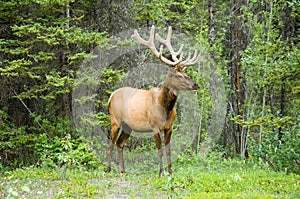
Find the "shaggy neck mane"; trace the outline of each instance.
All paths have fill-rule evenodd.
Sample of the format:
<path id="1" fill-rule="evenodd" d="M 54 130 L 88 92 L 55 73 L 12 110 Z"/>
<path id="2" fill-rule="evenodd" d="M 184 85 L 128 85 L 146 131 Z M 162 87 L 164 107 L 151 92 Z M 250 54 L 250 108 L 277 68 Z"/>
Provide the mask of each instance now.
<path id="1" fill-rule="evenodd" d="M 162 89 L 162 94 L 159 99 L 159 100 L 161 104 L 166 110 L 168 112 L 172 111 L 175 105 L 177 98 L 176 90 L 175 92 L 171 90 L 165 86 L 163 86 Z"/>

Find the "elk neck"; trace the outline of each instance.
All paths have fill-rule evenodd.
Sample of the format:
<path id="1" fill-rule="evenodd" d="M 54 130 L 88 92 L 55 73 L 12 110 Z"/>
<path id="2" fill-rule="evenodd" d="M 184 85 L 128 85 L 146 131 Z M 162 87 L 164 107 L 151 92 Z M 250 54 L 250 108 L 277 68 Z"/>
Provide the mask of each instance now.
<path id="1" fill-rule="evenodd" d="M 172 111 L 175 105 L 177 98 L 178 91 L 172 90 L 167 87 L 164 85 L 161 89 L 161 95 L 159 97 L 159 101 L 160 103 L 166 110 L 168 112 Z"/>

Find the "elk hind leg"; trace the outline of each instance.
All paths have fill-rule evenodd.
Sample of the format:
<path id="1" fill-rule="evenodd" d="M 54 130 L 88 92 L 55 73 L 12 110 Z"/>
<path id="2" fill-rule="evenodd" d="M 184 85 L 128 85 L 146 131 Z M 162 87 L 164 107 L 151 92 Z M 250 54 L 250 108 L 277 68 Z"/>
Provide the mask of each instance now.
<path id="1" fill-rule="evenodd" d="M 120 129 L 120 127 L 115 124 L 112 125 L 111 136 L 111 141 L 109 146 L 108 155 L 108 163 L 106 171 L 108 174 L 111 170 L 111 165 L 112 153 L 114 146 L 114 144 L 116 141 L 117 136 Z"/>
<path id="2" fill-rule="evenodd" d="M 122 132 L 117 141 L 118 153 L 119 166 L 120 170 L 121 173 L 125 173 L 124 163 L 123 158 L 123 150 L 126 142 L 130 135 L 132 131 L 129 126 L 124 123 L 122 125 Z"/>

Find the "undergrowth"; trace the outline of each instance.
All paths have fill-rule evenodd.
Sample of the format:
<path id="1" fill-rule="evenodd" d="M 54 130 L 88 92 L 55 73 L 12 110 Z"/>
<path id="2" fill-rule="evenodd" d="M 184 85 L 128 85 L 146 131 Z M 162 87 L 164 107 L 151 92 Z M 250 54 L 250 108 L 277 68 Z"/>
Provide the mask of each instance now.
<path id="1" fill-rule="evenodd" d="M 300 198 L 300 175 L 282 172 L 276 172 L 270 169 L 267 165 L 254 163 L 236 159 L 230 159 L 222 160 L 216 153 L 203 159 L 195 155 L 185 155 L 180 158 L 173 164 L 174 174 L 172 175 L 166 174 L 162 177 L 158 177 L 158 170 L 142 170 L 140 167 L 138 171 L 131 170 L 125 174 L 119 174 L 118 170 L 114 170 L 109 175 L 104 172 L 106 166 L 102 165 L 95 169 L 79 168 L 70 168 L 67 173 L 65 180 L 62 180 L 62 171 L 58 169 L 46 167 L 28 167 L 11 171 L 6 171 L 1 173 L 0 184 L 0 197 L 3 198 Z M 127 165 L 128 168 L 134 165 Z"/>

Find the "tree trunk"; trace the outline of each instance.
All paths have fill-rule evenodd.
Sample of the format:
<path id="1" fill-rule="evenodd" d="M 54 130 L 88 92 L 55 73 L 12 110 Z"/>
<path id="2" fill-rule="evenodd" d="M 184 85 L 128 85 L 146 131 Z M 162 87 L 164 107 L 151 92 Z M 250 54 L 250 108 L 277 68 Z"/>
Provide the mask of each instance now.
<path id="1" fill-rule="evenodd" d="M 291 38 L 296 38 L 296 21 L 294 17 L 291 17 L 292 8 L 291 8 L 289 3 L 286 3 L 286 7 L 284 12 L 282 22 L 283 20 L 284 24 L 282 31 L 282 40 L 286 41 L 288 45 Z M 280 117 L 284 117 L 286 115 L 285 111 L 286 107 L 286 93 L 287 93 L 285 81 L 287 80 L 283 78 L 281 82 L 282 82 L 280 90 Z M 278 139 L 281 140 L 283 135 L 282 128 L 283 127 L 279 127 L 278 132 Z M 290 1 L 289 1 L 287 2 L 292 2 Z"/>
<path id="2" fill-rule="evenodd" d="M 232 132 L 225 132 L 224 135 L 232 135 L 232 141 L 235 147 L 235 152 L 243 157 L 248 157 L 247 144 L 247 129 L 243 127 L 240 123 L 236 123 L 230 120 L 230 116 L 235 118 L 238 117 L 246 122 L 246 111 L 244 107 L 246 95 L 246 82 L 243 76 L 243 70 L 241 64 L 241 57 L 240 52 L 247 47 L 247 37 L 245 27 L 242 26 L 243 20 L 240 9 L 242 2 L 238 0 L 232 0 L 230 4 L 231 12 L 230 41 L 229 46 L 230 50 L 228 59 L 230 60 L 228 67 L 228 74 L 230 78 L 230 84 L 231 92 L 228 97 L 227 117 L 227 121 L 229 121 L 225 130 Z M 226 142 L 224 139 L 223 141 L 225 144 Z"/>
<path id="3" fill-rule="evenodd" d="M 209 0 L 209 41 L 211 49 L 210 52 L 210 60 L 211 58 L 210 65 L 211 72 L 210 77 L 211 75 L 210 84 L 210 91 L 212 99 L 213 101 L 216 97 L 216 71 L 217 69 L 215 63 L 215 53 L 213 49 L 213 48 L 215 44 L 215 34 L 214 15 L 214 10 L 215 12 L 214 5 L 214 0 Z"/>

